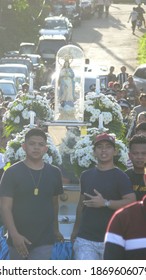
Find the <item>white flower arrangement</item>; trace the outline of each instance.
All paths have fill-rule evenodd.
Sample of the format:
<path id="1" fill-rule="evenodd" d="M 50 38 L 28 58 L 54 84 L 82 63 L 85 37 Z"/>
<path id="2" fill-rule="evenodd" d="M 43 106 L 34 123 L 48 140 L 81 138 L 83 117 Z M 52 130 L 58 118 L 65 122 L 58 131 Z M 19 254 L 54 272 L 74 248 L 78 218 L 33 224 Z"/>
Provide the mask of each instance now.
<path id="1" fill-rule="evenodd" d="M 42 121 L 49 121 L 53 119 L 53 112 L 51 108 L 50 107 L 49 101 L 44 97 L 38 94 L 34 95 L 32 95 L 20 94 L 16 99 L 8 104 L 7 110 L 4 115 L 3 117 L 4 127 L 5 134 L 8 135 L 15 132 L 20 132 L 23 128 L 24 126 L 29 124 L 30 120 L 30 113 L 32 110 L 35 114 L 37 120 L 38 119 Z"/>
<path id="2" fill-rule="evenodd" d="M 94 156 L 94 149 L 93 140 L 95 136 L 101 133 L 101 131 L 97 128 L 90 128 L 92 129 L 87 129 L 87 135 L 83 136 L 81 136 L 80 140 L 77 141 L 74 147 L 70 156 L 70 159 L 75 171 L 76 175 L 79 176 L 81 172 L 89 168 L 94 166 L 97 162 L 96 158 Z M 119 141 L 113 133 L 108 133 L 111 135 L 115 137 L 115 141 L 117 153 L 117 155 L 115 158 L 115 165 L 122 169 L 126 169 L 127 165 L 128 155 L 128 149 L 124 143 L 120 140 Z M 104 128 L 102 132 L 103 132 L 107 131 Z"/>
<path id="3" fill-rule="evenodd" d="M 7 142 L 7 144 L 5 154 L 5 158 L 6 158 L 8 159 L 6 160 L 12 164 L 18 161 L 24 160 L 26 156 L 26 154 L 25 152 L 21 146 L 24 141 L 25 136 L 26 132 L 31 128 L 28 126 L 27 126 L 19 133 L 17 133 L 13 139 Z M 56 165 L 61 165 L 62 163 L 62 159 L 58 149 L 57 149 L 48 133 L 46 133 L 47 137 L 47 141 L 48 151 L 44 156 L 43 158 L 45 162 Z"/>
<path id="4" fill-rule="evenodd" d="M 102 112 L 103 120 L 103 126 L 109 129 L 111 133 L 115 133 L 118 137 L 119 138 L 121 138 L 123 133 L 124 127 L 122 114 L 120 105 L 119 105 L 114 97 L 110 95 L 106 96 L 106 95 L 102 93 L 98 94 L 94 92 L 89 92 L 86 96 L 84 104 L 85 111 L 84 113 L 84 117 L 85 121 L 90 122 L 94 128 L 99 126 L 99 116 Z"/>

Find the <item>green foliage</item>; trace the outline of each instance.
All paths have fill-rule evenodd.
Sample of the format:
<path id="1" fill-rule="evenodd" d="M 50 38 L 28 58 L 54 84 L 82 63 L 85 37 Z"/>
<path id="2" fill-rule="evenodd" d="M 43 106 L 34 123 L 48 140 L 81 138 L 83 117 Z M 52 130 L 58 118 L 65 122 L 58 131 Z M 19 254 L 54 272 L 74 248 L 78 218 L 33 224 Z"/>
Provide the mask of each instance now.
<path id="1" fill-rule="evenodd" d="M 14 0 L 13 6 L 15 10 L 19 11 L 20 12 L 26 10 L 29 6 L 28 1 L 26 0 Z"/>
<path id="2" fill-rule="evenodd" d="M 140 38 L 139 42 L 138 51 L 138 56 L 137 60 L 138 58 L 138 63 L 141 64 L 142 64 L 146 63 L 146 34 L 145 34 Z"/>
<path id="3" fill-rule="evenodd" d="M 37 43 L 38 39 L 38 36 L 37 38 L 39 28 L 38 23 L 38 18 L 40 14 L 42 14 L 44 0 L 14 0 L 12 7 L 12 9 L 8 9 L 6 4 L 3 8 L 1 12 L 1 21 L 3 26 L 4 27 L 0 29 L 0 36 L 1 40 L 0 49 L 0 55 L 3 55 L 3 53 L 9 51 L 14 50 L 18 50 L 21 42 L 30 42 Z"/>
<path id="4" fill-rule="evenodd" d="M 117 120 L 113 120 L 115 121 L 111 122 L 107 125 L 104 126 L 109 129 L 110 133 L 114 133 L 118 139 L 120 139 L 124 141 L 125 139 L 126 126 L 124 124 Z"/>
<path id="5" fill-rule="evenodd" d="M 36 118 L 43 121 L 50 120 L 52 117 L 53 112 L 52 111 L 49 106 L 49 104 L 47 100 L 41 96 L 38 95 L 34 97 L 30 95 L 20 94 L 20 96 L 12 102 L 10 108 L 8 108 L 4 116 L 3 123 L 4 121 L 4 135 L 8 136 L 12 133 L 21 132 L 19 131 L 23 130 L 24 126 L 29 124 L 30 120 L 30 111 L 34 111 L 36 115 Z"/>

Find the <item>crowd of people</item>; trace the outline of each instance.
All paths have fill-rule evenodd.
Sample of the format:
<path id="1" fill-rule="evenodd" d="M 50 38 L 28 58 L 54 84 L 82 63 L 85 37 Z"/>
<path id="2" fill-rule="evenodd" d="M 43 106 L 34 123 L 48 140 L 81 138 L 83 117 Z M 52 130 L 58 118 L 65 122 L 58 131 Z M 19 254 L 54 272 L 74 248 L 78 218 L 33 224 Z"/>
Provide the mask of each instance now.
<path id="1" fill-rule="evenodd" d="M 126 68 L 127 67 L 123 65 L 120 70 L 121 70 L 119 74 L 116 75 L 114 72 L 116 67 L 112 66 L 110 67 L 108 77 L 108 86 L 105 92 L 106 95 L 112 95 L 116 99 L 118 103 L 121 107 L 123 117 L 123 121 L 125 125 L 126 130 L 125 131 L 125 137 L 128 139 L 134 135 L 136 125 L 143 121 L 145 121 L 146 101 L 146 94 L 143 90 L 143 88 L 138 88 L 134 80 L 132 75 L 127 73 Z"/>
<path id="2" fill-rule="evenodd" d="M 81 192 L 77 207 L 75 224 L 71 235 L 71 239 L 73 246 L 73 258 L 77 260 L 118 259 L 146 259 L 146 249 L 145 245 L 146 231 L 146 221 L 144 216 L 146 215 L 145 203 L 146 199 L 146 179 L 144 174 L 146 159 L 146 93 L 137 89 L 132 76 L 128 74 L 124 65 L 122 65 L 120 71 L 116 76 L 114 66 L 110 66 L 108 77 L 108 87 L 105 94 L 113 95 L 121 107 L 124 122 L 127 126 L 127 130 L 125 136 L 129 145 L 129 159 L 127 163 L 127 170 L 123 171 L 116 167 L 114 163 L 114 157 L 117 154 L 115 142 L 115 138 L 107 133 L 102 133 L 96 136 L 94 143 L 94 155 L 97 160 L 98 164 L 92 168 L 82 173 L 80 179 Z M 44 163 L 43 156 L 47 149 L 45 132 L 39 128 L 32 128 L 26 134 L 24 143 L 22 146 L 26 154 L 26 159 L 15 164 L 4 171 L 4 165 L 1 154 L 1 169 L 0 204 L 2 223 L 8 231 L 8 243 L 10 259 L 16 260 L 21 259 L 50 259 L 54 242 L 59 241 L 63 242 L 64 238 L 59 231 L 58 218 L 58 212 L 59 206 L 58 201 L 59 195 L 63 193 L 63 177 L 60 168 Z M 1 100 L 1 118 L 7 107 L 6 102 L 10 102 Z M 21 91 L 26 94 L 29 90 L 29 84 L 24 84 Z M 9 140 L 5 137 L 5 141 Z M 136 215 L 136 219 L 132 218 Z M 143 224 L 140 226 L 141 220 Z"/>
<path id="3" fill-rule="evenodd" d="M 131 20 L 131 21 L 132 34 L 135 35 L 135 33 L 136 27 L 140 28 L 142 27 L 146 28 L 146 24 L 144 15 L 145 13 L 145 11 L 141 5 L 142 5 L 142 1 L 140 0 L 136 0 L 135 3 L 137 6 L 133 8 L 131 12 L 129 17 L 128 22 Z"/>
<path id="4" fill-rule="evenodd" d="M 71 240 L 73 244 L 73 259 L 78 260 L 97 260 L 132 259 L 139 260 L 146 259 L 146 172 L 145 168 L 146 160 L 146 94 L 142 89 L 138 89 L 131 74 L 127 73 L 126 65 L 122 65 L 120 69 L 119 73 L 115 75 L 115 67 L 111 66 L 107 77 L 108 81 L 108 85 L 105 94 L 114 96 L 121 108 L 124 123 L 126 128 L 125 135 L 128 144 L 129 152 L 129 159 L 127 163 L 127 170 L 123 171 L 115 166 L 114 161 L 117 152 L 115 142 L 115 138 L 107 133 L 102 133 L 96 136 L 93 143 L 94 147 L 94 155 L 98 162 L 96 166 L 82 173 L 80 179 L 80 184 L 81 190 L 76 212 L 76 219 L 71 236 Z M 26 154 L 26 159 L 13 165 L 4 171 L 4 162 L 0 153 L 0 169 L 1 173 L 0 194 L 0 214 L 2 219 L 1 223 L 8 232 L 8 237 L 7 242 L 9 249 L 10 259 L 15 260 L 47 260 L 51 258 L 51 254 L 54 243 L 58 241 L 64 242 L 64 238 L 59 231 L 58 218 L 59 205 L 58 201 L 59 195 L 63 194 L 63 180 L 60 168 L 43 162 L 43 156 L 47 150 L 47 141 L 45 132 L 39 128 L 33 128 L 25 135 L 25 139 L 22 146 Z M 144 14 L 144 9 L 140 7 L 142 2 L 138 1 L 129 18 L 132 22 L 132 32 L 135 33 L 137 20 L 141 20 L 145 27 Z M 0 129 L 1 148 L 5 148 L 8 138 L 3 135 L 3 129 L 2 116 L 6 111 L 9 100 L 2 100 L 2 93 L 1 96 L 0 119 L 1 117 Z M 111 4 L 111 0 L 97 0 L 98 16 L 102 18 L 104 11 L 107 18 L 109 13 L 109 8 Z M 25 84 L 21 90 L 26 93 L 29 89 L 29 85 Z M 65 83 L 61 80 L 62 99 L 66 93 L 62 87 Z M 65 71 L 63 67 L 62 76 Z"/>
<path id="5" fill-rule="evenodd" d="M 99 18 L 103 16 L 104 12 L 105 14 L 105 16 L 108 17 L 109 15 L 109 9 L 112 3 L 112 0 L 97 0 L 96 3 L 96 4 L 98 15 Z"/>

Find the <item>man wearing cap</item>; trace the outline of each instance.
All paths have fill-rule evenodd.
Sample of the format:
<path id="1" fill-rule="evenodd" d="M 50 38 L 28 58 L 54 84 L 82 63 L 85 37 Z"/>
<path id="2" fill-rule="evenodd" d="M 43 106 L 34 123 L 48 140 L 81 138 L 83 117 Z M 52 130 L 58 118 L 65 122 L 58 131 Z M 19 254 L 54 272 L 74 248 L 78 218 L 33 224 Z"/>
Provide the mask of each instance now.
<path id="1" fill-rule="evenodd" d="M 104 244 L 104 237 L 108 223 L 115 210 L 135 201 L 135 195 L 132 189 L 132 185 L 127 175 L 122 171 L 118 168 L 114 166 L 114 156 L 116 155 L 115 142 L 114 137 L 108 134 L 104 133 L 103 134 L 97 135 L 94 142 L 94 154 L 98 161 L 97 166 L 83 172 L 80 179 L 81 187 L 81 192 L 76 214 L 76 219 L 71 238 L 73 240 L 75 240 L 74 245 L 74 259 L 83 260 L 95 260 L 103 258 Z"/>

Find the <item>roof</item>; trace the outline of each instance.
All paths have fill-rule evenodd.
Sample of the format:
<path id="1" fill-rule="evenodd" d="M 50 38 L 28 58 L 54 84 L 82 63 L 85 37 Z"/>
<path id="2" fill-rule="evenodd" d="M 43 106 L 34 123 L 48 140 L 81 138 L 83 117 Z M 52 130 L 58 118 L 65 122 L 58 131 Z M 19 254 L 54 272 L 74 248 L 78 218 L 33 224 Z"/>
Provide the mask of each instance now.
<path id="1" fill-rule="evenodd" d="M 14 81 L 13 80 L 1 79 L 0 80 L 0 85 L 2 83 L 13 84 L 15 87 Z"/>
<path id="2" fill-rule="evenodd" d="M 10 67 L 14 67 L 27 68 L 27 66 L 23 64 L 13 63 L 15 64 L 11 63 L 6 63 L 4 64 L 5 63 L 1 64 L 0 65 L 1 68 Z"/>
<path id="3" fill-rule="evenodd" d="M 39 37 L 39 41 L 44 40 L 65 40 L 66 42 L 66 37 L 63 35 L 42 35 Z"/>
<path id="4" fill-rule="evenodd" d="M 34 46 L 35 48 L 35 44 L 34 43 L 26 42 L 22 42 L 21 44 L 20 42 L 20 47 L 25 46 Z"/>
<path id="5" fill-rule="evenodd" d="M 2 76 L 7 77 L 25 77 L 25 74 L 21 73 L 1 73 L 0 71 L 0 77 L 4 77 Z"/>
<path id="6" fill-rule="evenodd" d="M 45 21 L 52 20 L 66 20 L 67 19 L 68 21 L 68 18 L 63 16 L 50 16 L 52 17 L 47 17 L 43 20 Z"/>

